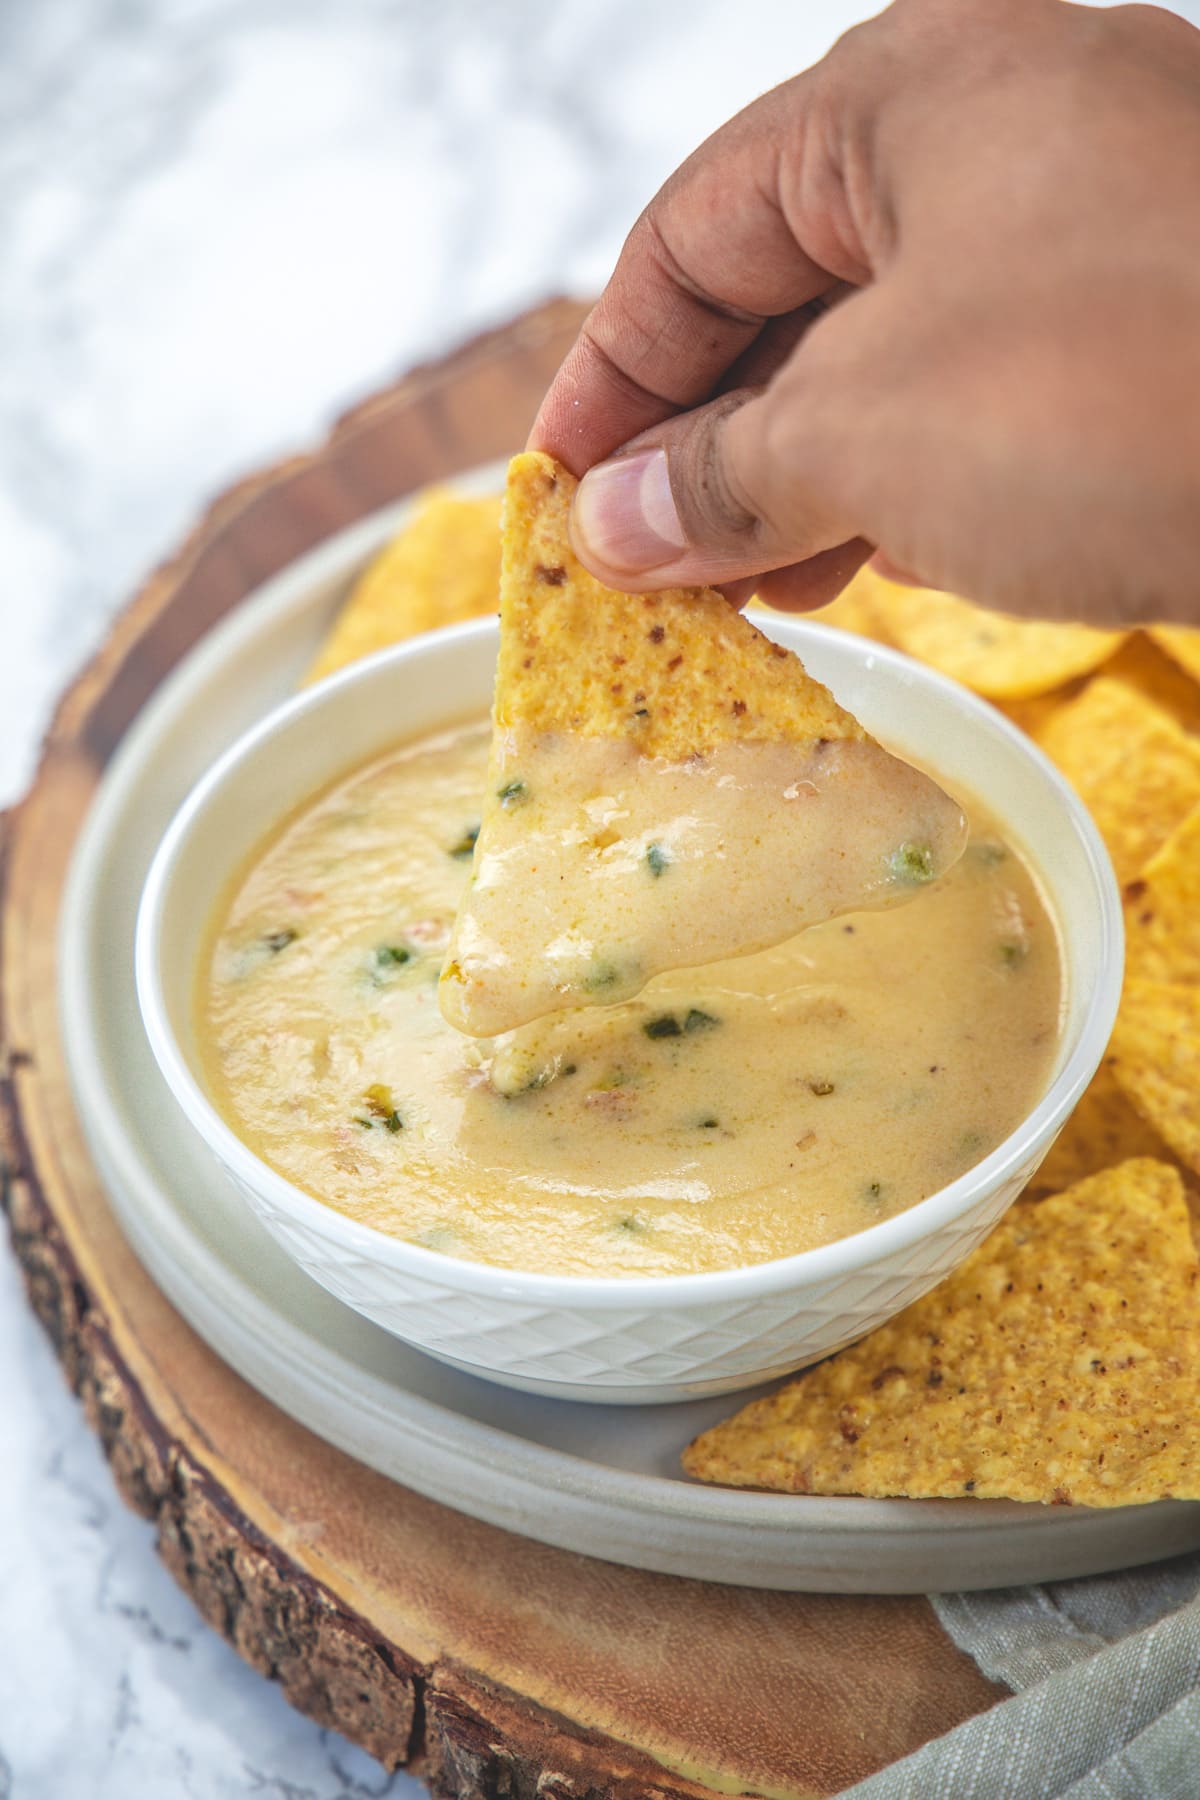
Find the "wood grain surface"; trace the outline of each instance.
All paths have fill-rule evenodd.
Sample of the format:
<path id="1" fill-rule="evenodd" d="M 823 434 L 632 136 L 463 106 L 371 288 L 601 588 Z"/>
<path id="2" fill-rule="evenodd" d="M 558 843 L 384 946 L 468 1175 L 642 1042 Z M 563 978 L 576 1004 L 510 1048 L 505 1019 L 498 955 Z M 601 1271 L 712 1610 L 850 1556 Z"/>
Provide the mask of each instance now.
<path id="1" fill-rule="evenodd" d="M 577 328 L 582 308 L 558 300 L 399 382 L 344 417 L 321 450 L 248 479 L 217 500 L 175 557 L 151 576 L 57 711 L 32 793 L 4 822 L 0 848 L 0 1129 L 5 1207 L 31 1300 L 103 1444 L 124 1499 L 156 1524 L 161 1555 L 209 1622 L 310 1717 L 339 1729 L 391 1767 L 405 1765 L 440 1795 L 531 1800 L 536 1796 L 828 1795 L 914 1749 L 1001 1697 L 944 1635 L 925 1600 L 770 1594 L 627 1570 L 553 1549 L 460 1516 L 374 1474 L 295 1424 L 232 1373 L 181 1320 L 144 1273 L 115 1226 L 74 1117 L 58 1035 L 54 927 L 72 845 L 107 760 L 142 703 L 196 640 L 256 585 L 324 537 L 421 484 L 518 448 L 541 393 Z"/>

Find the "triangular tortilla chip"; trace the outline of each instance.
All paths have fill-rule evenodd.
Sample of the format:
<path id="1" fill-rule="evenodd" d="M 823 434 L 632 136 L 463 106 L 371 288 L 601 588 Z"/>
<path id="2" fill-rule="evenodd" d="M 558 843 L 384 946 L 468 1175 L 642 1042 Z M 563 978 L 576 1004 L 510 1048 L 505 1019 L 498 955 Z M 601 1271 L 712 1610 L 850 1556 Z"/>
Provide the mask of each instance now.
<path id="1" fill-rule="evenodd" d="M 903 900 L 947 868 L 961 851 L 965 830 L 960 810 L 930 778 L 885 752 L 786 649 L 774 644 L 711 589 L 628 595 L 604 588 L 574 558 L 567 531 L 575 480 L 545 455 L 525 454 L 511 464 L 506 503 L 493 747 L 471 882 L 460 908 L 439 993 L 448 1022 L 475 1035 L 493 1035 L 551 1011 L 629 999 L 657 972 L 760 949 L 839 912 Z"/>
<path id="2" fill-rule="evenodd" d="M 1116 1080 L 1141 1115 L 1153 1126 L 1179 1158 L 1200 1174 L 1200 987 L 1161 981 L 1127 980 L 1108 1055 Z"/>
<path id="3" fill-rule="evenodd" d="M 1091 1175 L 1132 1158 L 1150 1157 L 1159 1160 L 1170 1160 L 1170 1153 L 1158 1132 L 1142 1118 L 1117 1083 L 1112 1067 L 1106 1062 L 1101 1065 L 1026 1191 L 1041 1196 L 1057 1193 Z"/>
<path id="4" fill-rule="evenodd" d="M 953 1496 L 1106 1506 L 1200 1496 L 1200 1436 L 1194 1419 L 1200 1396 L 1200 1272 L 1181 1180 L 1174 1168 L 1138 1159 L 1103 1172 L 1048 1200 L 1018 1202 L 988 1240 L 947 1280 L 875 1332 L 697 1439 L 683 1455 L 686 1472 L 703 1480 L 789 1492 L 926 1498 Z"/>
<path id="5" fill-rule="evenodd" d="M 1144 867 L 1143 872 L 1125 887 L 1126 949 L 1126 975 L 1130 978 L 1200 985 L 1200 807 L 1196 808 Z"/>
<path id="6" fill-rule="evenodd" d="M 1105 666 L 1104 673 L 1125 683 L 1168 713 L 1188 732 L 1200 731 L 1200 685 L 1168 653 L 1156 640 L 1153 633 L 1137 630 L 1131 634 Z"/>
<path id="7" fill-rule="evenodd" d="M 1200 682 L 1200 629 L 1178 626 L 1154 626 L 1149 629 L 1149 635 L 1195 682 Z"/>
<path id="8" fill-rule="evenodd" d="M 570 546 L 568 521 L 577 482 L 548 456 L 530 452 L 512 460 L 505 500 L 500 642 L 494 712 L 497 730 L 530 723 L 538 731 L 568 730 L 586 736 L 629 738 L 644 756 L 683 760 L 733 741 L 801 741 L 866 738 L 866 733 L 821 684 L 808 677 L 799 659 L 766 637 L 713 590 L 682 588 L 635 596 L 606 588 L 578 562 Z"/>
<path id="9" fill-rule="evenodd" d="M 1111 856 L 1118 879 L 1124 882 L 1139 875 L 1144 865 L 1200 801 L 1200 744 L 1186 733 L 1170 715 L 1122 681 L 1102 675 L 1093 680 L 1076 699 L 1053 714 L 1037 734 L 1038 742 L 1076 789 L 1093 816 Z"/>
<path id="10" fill-rule="evenodd" d="M 814 623 L 825 624 L 850 633 L 888 643 L 893 642 L 881 628 L 872 594 L 863 583 L 861 570 L 834 600 L 805 613 L 806 620 Z M 778 615 L 780 610 L 756 598 L 751 601 L 747 610 L 752 614 L 757 611 Z"/>
<path id="11" fill-rule="evenodd" d="M 412 520 L 368 565 L 342 607 L 305 680 L 311 683 L 362 657 L 420 633 L 497 611 L 499 602 L 501 496 L 470 497 L 432 488 L 422 496 Z"/>
<path id="12" fill-rule="evenodd" d="M 1042 694 L 1095 670 L 1120 646 L 1126 634 L 1072 623 L 1063 624 L 1010 617 L 940 591 L 902 586 L 864 568 L 851 585 L 871 595 L 878 632 L 910 654 L 996 701 L 1012 701 Z"/>
<path id="13" fill-rule="evenodd" d="M 1059 713 L 1080 690 L 1076 686 L 1021 700 L 1016 700 L 996 703 L 1004 714 L 1027 735 L 1040 742 L 1042 733 L 1052 718 Z"/>

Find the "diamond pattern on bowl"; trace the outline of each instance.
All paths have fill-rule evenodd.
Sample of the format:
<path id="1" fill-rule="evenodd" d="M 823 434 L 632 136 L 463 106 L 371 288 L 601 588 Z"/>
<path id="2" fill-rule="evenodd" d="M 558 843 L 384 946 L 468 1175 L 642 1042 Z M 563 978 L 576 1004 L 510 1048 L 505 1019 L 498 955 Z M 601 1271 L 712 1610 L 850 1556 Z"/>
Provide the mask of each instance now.
<path id="1" fill-rule="evenodd" d="M 741 1385 L 818 1359 L 870 1330 L 916 1299 L 964 1259 L 987 1234 L 1028 1179 L 1027 1171 L 979 1197 L 967 1214 L 869 1266 L 818 1281 L 805 1280 L 800 1262 L 794 1287 L 772 1295 L 725 1301 L 639 1303 L 636 1279 L 629 1282 L 629 1305 L 616 1309 L 587 1306 L 565 1289 L 562 1305 L 537 1305 L 511 1296 L 467 1294 L 454 1286 L 455 1263 L 447 1259 L 445 1280 L 375 1261 L 345 1244 L 338 1214 L 314 1222 L 283 1210 L 228 1171 L 269 1232 L 310 1275 L 343 1302 L 398 1337 L 428 1352 L 478 1369 L 482 1374 L 554 1391 L 556 1385 L 594 1390 L 595 1398 L 660 1398 Z"/>

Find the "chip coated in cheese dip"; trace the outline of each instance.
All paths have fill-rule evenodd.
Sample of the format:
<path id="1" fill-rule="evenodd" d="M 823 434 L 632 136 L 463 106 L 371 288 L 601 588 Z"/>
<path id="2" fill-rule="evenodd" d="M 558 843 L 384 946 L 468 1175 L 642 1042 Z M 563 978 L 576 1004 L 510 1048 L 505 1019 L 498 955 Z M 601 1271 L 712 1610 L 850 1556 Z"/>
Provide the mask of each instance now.
<path id="1" fill-rule="evenodd" d="M 456 920 L 440 992 L 441 1007 L 451 1025 L 475 1035 L 493 1035 L 571 1006 L 607 1005 L 636 995 L 654 975 L 768 947 L 805 928 L 848 911 L 901 904 L 958 859 L 966 828 L 960 808 L 925 774 L 866 738 L 820 738 L 810 743 L 732 741 L 680 762 L 642 756 L 634 739 L 509 727 L 498 730 L 488 779 L 493 788 L 472 872 L 469 899 Z"/>
<path id="2" fill-rule="evenodd" d="M 489 728 L 481 722 L 403 747 L 342 780 L 288 818 L 239 879 L 214 922 L 198 976 L 197 1025 L 210 1090 L 228 1122 L 254 1151 L 303 1189 L 349 1216 L 425 1247 L 497 1266 L 575 1275 L 658 1275 L 730 1268 L 783 1256 L 848 1235 L 904 1209 L 967 1170 L 1012 1130 L 1047 1086 L 1059 1031 L 1063 976 L 1055 929 L 1031 873 L 988 820 L 973 812 L 966 853 L 907 906 L 839 917 L 759 954 L 659 976 L 632 1001 L 549 1016 L 493 1040 L 464 1038 L 442 1019 L 436 991 L 457 906 L 468 876 L 487 764 Z"/>

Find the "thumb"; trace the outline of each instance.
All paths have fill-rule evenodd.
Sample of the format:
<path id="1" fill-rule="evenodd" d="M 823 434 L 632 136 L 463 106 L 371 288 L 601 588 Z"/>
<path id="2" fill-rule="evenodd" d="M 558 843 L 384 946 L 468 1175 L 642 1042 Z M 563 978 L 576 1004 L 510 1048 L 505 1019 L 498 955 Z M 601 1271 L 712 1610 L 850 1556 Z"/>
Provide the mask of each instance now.
<path id="1" fill-rule="evenodd" d="M 810 433 L 804 430 L 803 385 L 785 368 L 766 389 L 741 389 L 672 419 L 643 434 L 583 477 L 572 512 L 573 547 L 586 566 L 608 585 L 630 592 L 680 585 L 720 585 L 805 563 L 844 544 L 857 533 L 822 479 L 817 412 Z"/>

